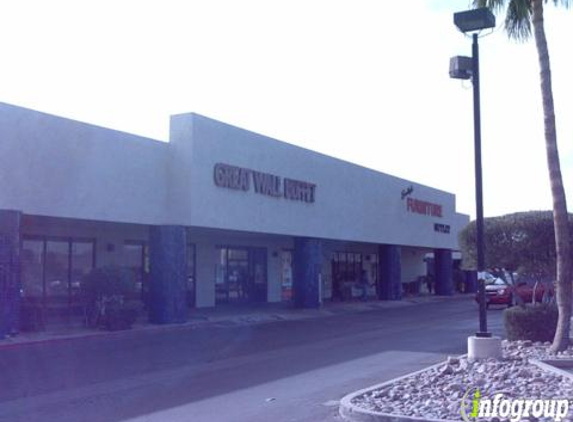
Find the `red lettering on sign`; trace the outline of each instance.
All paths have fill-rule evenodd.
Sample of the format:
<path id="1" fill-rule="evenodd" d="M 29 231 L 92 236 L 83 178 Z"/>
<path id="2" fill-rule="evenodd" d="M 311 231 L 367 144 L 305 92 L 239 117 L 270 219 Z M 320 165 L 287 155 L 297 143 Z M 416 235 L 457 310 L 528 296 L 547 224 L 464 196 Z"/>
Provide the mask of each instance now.
<path id="1" fill-rule="evenodd" d="M 414 198 L 408 197 L 406 203 L 406 208 L 409 212 L 441 218 L 443 215 L 443 210 L 442 205 L 420 200 Z"/>

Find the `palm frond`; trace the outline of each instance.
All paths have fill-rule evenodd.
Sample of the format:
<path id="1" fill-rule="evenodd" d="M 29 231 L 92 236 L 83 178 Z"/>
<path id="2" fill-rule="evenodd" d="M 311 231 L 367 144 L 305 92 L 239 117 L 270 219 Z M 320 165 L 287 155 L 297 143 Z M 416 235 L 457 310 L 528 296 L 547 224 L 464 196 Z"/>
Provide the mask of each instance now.
<path id="1" fill-rule="evenodd" d="M 572 4 L 573 2 L 570 0 L 553 0 L 554 5 L 557 7 L 562 6 L 560 7 L 569 8 Z M 546 3 L 549 0 L 545 0 Z"/>
<path id="2" fill-rule="evenodd" d="M 486 7 L 490 9 L 495 12 L 497 12 L 501 10 L 504 6 L 506 1 L 504 0 L 473 0 L 473 7 L 476 8 Z M 557 1 L 559 0 L 554 0 Z"/>
<path id="3" fill-rule="evenodd" d="M 531 2 L 528 0 L 511 0 L 508 2 L 505 22 L 505 27 L 509 37 L 520 41 L 524 41 L 530 38 L 531 34 L 531 17 L 532 13 Z"/>

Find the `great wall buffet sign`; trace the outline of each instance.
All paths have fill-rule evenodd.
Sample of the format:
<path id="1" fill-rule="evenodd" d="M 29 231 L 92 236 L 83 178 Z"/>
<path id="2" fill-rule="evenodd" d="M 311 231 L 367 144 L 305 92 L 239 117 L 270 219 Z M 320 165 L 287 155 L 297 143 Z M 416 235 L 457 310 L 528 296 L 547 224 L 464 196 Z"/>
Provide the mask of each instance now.
<path id="1" fill-rule="evenodd" d="M 252 186 L 255 193 L 277 198 L 283 197 L 289 200 L 311 203 L 315 203 L 315 197 L 316 185 L 308 182 L 285 178 L 275 175 L 254 170 L 221 163 L 217 163 L 214 167 L 214 182 L 216 186 L 237 190 L 250 191 Z"/>

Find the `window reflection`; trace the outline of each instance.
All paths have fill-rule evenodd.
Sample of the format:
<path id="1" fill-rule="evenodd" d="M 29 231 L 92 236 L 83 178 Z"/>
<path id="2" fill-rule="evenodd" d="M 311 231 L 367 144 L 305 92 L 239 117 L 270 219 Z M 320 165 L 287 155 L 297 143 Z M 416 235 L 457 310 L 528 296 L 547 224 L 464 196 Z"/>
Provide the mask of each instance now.
<path id="1" fill-rule="evenodd" d="M 42 237 L 37 238 L 24 238 L 22 242 L 21 278 L 23 300 L 30 302 L 41 302 L 57 304 L 72 304 L 81 302 L 81 285 L 83 277 L 94 267 L 94 259 L 95 241 L 71 239 L 53 239 Z"/>
<path id="2" fill-rule="evenodd" d="M 22 294 L 24 298 L 31 298 L 40 299 L 44 297 L 43 278 L 43 252 L 44 244 L 43 240 L 39 240 L 25 239 L 22 244 L 22 254 L 21 258 L 22 268 L 21 276 L 22 290 Z"/>
<path id="3" fill-rule="evenodd" d="M 283 250 L 281 253 L 281 299 L 284 301 L 288 301 L 292 300 L 293 275 L 292 271 L 293 251 L 291 250 Z"/>
<path id="4" fill-rule="evenodd" d="M 218 249 L 218 262 L 215 269 L 215 283 L 216 303 L 227 302 L 263 302 L 267 300 L 267 252 L 265 248 L 243 247 L 228 247 L 220 246 Z"/>
<path id="5" fill-rule="evenodd" d="M 135 293 L 134 291 L 135 298 L 142 298 L 143 292 L 144 276 L 147 265 L 146 264 L 147 258 L 145 257 L 146 249 L 144 242 L 127 241 L 123 246 L 123 261 L 128 268 L 133 272 L 133 280 L 135 280 Z"/>
<path id="6" fill-rule="evenodd" d="M 94 266 L 94 250 L 92 242 L 85 242 L 73 241 L 71 253 L 72 253 L 71 260 L 72 267 L 71 271 L 70 294 L 70 299 L 72 303 L 77 303 L 81 301 L 81 286 L 82 280 L 91 270 Z"/>
<path id="7" fill-rule="evenodd" d="M 68 296 L 69 258 L 69 242 L 63 241 L 55 241 L 49 240 L 46 242 L 45 265 L 45 275 L 46 299 L 52 302 L 63 303 L 67 302 Z"/>
<path id="8" fill-rule="evenodd" d="M 187 298 L 188 306 L 192 307 L 195 306 L 196 296 L 196 286 L 195 263 L 195 256 L 196 252 L 194 244 L 188 244 L 187 247 Z"/>

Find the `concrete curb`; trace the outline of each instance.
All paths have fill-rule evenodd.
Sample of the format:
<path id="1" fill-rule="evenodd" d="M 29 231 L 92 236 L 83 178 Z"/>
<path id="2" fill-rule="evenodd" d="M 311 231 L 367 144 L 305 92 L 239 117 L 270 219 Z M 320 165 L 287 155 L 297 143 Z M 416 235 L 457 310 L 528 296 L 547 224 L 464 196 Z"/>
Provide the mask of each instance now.
<path id="1" fill-rule="evenodd" d="M 0 340 L 0 350 L 48 343 L 65 342 L 77 340 L 95 339 L 124 336 L 135 336 L 158 330 L 165 331 L 198 329 L 207 327 L 230 328 L 278 322 L 295 321 L 323 318 L 345 314 L 353 314 L 388 309 L 394 309 L 413 306 L 426 303 L 437 303 L 445 301 L 468 299 L 468 295 L 435 296 L 416 298 L 405 298 L 400 301 L 381 301 L 347 303 L 342 306 L 324 306 L 308 314 L 303 308 L 299 311 L 289 311 L 271 310 L 267 312 L 255 310 L 251 313 L 239 313 L 235 315 L 194 315 L 187 322 L 161 325 L 147 324 L 136 325 L 133 329 L 117 331 L 90 330 L 78 332 L 55 334 L 48 332 L 40 332 L 36 337 L 26 338 L 22 335 L 17 337 Z"/>
<path id="2" fill-rule="evenodd" d="M 573 365 L 573 359 L 549 359 L 543 360 L 531 359 L 530 362 L 531 363 L 546 371 L 556 373 L 554 374 L 560 375 L 569 379 L 573 381 Z M 569 368 L 572 372 L 569 372 L 561 368 Z"/>
<path id="3" fill-rule="evenodd" d="M 181 324 L 149 325 L 126 330 L 111 331 L 99 330 L 88 331 L 79 333 L 55 335 L 48 337 L 33 338 L 27 339 L 15 338 L 12 342 L 10 338 L 3 341 L 0 341 L 0 350 L 13 348 L 30 346 L 47 343 L 58 343 L 78 340 L 95 339 L 126 336 L 130 335 L 135 336 L 152 331 L 166 331 L 190 329 L 197 328 L 191 323 L 185 323 Z"/>
<path id="4" fill-rule="evenodd" d="M 352 400 L 359 396 L 369 392 L 392 384 L 402 380 L 444 365 L 446 362 L 444 361 L 425 368 L 385 382 L 349 394 L 345 396 L 340 400 L 339 413 L 346 420 L 357 422 L 460 422 L 440 419 L 419 418 L 400 415 L 383 413 L 364 409 L 353 404 Z"/>

